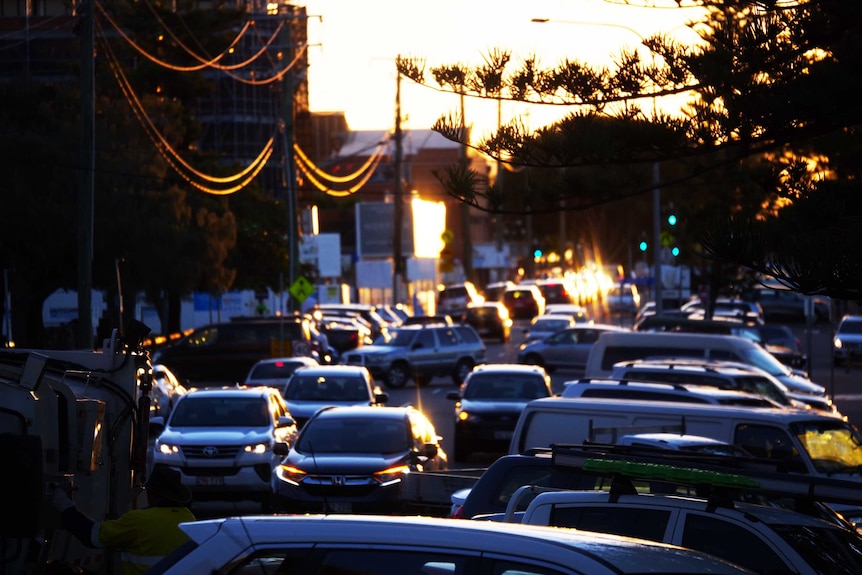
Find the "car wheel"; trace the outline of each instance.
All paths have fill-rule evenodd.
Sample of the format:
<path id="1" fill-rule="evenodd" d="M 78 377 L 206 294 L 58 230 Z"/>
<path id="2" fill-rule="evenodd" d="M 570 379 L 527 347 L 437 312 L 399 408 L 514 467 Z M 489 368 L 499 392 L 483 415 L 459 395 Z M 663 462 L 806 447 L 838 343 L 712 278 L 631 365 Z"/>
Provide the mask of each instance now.
<path id="1" fill-rule="evenodd" d="M 544 362 L 541 356 L 535 353 L 529 353 L 524 358 L 524 363 L 531 365 L 544 366 Z"/>
<path id="2" fill-rule="evenodd" d="M 452 378 L 454 385 L 460 385 L 463 383 L 473 367 L 473 362 L 467 359 L 461 359 L 457 364 L 453 373 Z"/>
<path id="3" fill-rule="evenodd" d="M 472 451 L 469 446 L 465 441 L 461 440 L 456 436 L 454 443 L 454 452 L 453 456 L 455 461 L 460 463 L 465 462 L 469 459 Z"/>
<path id="4" fill-rule="evenodd" d="M 403 388 L 407 383 L 410 377 L 407 365 L 403 363 L 397 363 L 392 365 L 386 374 L 385 381 L 386 386 L 390 388 Z"/>

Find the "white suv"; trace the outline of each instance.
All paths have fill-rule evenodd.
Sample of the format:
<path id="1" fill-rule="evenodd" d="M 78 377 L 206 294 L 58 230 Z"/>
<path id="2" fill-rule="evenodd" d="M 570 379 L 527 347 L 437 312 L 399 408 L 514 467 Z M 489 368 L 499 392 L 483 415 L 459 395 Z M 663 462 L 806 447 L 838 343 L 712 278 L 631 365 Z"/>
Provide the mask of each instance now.
<path id="1" fill-rule="evenodd" d="M 589 492 L 563 491 L 540 493 L 530 504 L 522 517 L 522 523 L 575 528 L 669 543 L 708 553 L 759 573 L 792 573 L 803 574 L 862 573 L 862 538 L 854 531 L 829 521 L 794 511 L 770 506 L 673 495 L 631 494 L 593 491 Z"/>
<path id="2" fill-rule="evenodd" d="M 183 483 L 192 490 L 194 500 L 257 500 L 266 512 L 272 504 L 272 472 L 281 459 L 274 453 L 273 446 L 277 443 L 292 444 L 297 434 L 296 426 L 286 407 L 279 391 L 271 387 L 195 389 L 180 398 L 166 422 L 163 418 L 151 418 L 151 426 L 158 432 L 153 457 L 153 466 L 168 466 L 181 472 Z"/>
<path id="3" fill-rule="evenodd" d="M 181 524 L 181 528 L 189 537 L 189 541 L 154 566 L 148 573 L 163 575 L 218 573 L 246 574 L 359 573 L 366 575 L 453 575 L 479 573 L 507 575 L 624 575 L 650 573 L 677 574 L 710 573 L 716 575 L 752 575 L 748 571 L 719 559 L 691 550 L 649 542 L 571 530 L 476 521 L 458 521 L 446 518 L 342 515 L 281 515 L 262 517 L 235 517 Z"/>
<path id="4" fill-rule="evenodd" d="M 655 401 L 693 403 L 755 407 L 779 407 L 775 402 L 764 396 L 737 390 L 721 389 L 711 386 L 703 385 L 605 379 L 581 379 L 567 382 L 561 395 L 565 398 L 597 398 L 642 401 L 646 400 Z"/>

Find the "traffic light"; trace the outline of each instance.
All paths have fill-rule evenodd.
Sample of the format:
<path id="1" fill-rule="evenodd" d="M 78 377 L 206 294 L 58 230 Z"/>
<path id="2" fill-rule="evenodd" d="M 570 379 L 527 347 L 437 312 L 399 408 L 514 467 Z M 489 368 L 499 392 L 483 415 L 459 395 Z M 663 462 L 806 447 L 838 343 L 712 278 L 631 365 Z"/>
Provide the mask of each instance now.
<path id="1" fill-rule="evenodd" d="M 677 223 L 677 217 L 674 213 L 670 213 L 667 217 L 667 221 L 670 226 L 675 226 Z"/>
<path id="2" fill-rule="evenodd" d="M 675 257 L 679 256 L 680 252 L 679 248 L 676 246 L 674 246 L 671 251 L 672 255 Z"/>
<path id="3" fill-rule="evenodd" d="M 543 255 L 543 251 L 539 248 L 535 248 L 533 252 L 533 256 L 535 260 L 541 259 Z"/>
<path id="4" fill-rule="evenodd" d="M 648 243 L 644 240 L 642 240 L 639 244 L 639 250 L 642 252 L 646 252 L 648 248 Z"/>

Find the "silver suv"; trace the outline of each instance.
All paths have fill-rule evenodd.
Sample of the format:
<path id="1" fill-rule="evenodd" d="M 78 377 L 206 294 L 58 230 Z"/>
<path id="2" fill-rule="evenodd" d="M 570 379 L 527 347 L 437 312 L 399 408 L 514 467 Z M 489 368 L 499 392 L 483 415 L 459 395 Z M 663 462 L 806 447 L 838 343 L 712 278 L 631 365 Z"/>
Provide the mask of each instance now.
<path id="1" fill-rule="evenodd" d="M 427 385 L 434 376 L 449 376 L 456 385 L 460 385 L 476 364 L 485 363 L 486 347 L 476 330 L 469 325 L 411 325 L 395 329 L 388 340 L 358 348 L 344 354 L 340 363 L 351 365 L 362 365 L 368 368 L 375 379 L 382 380 L 388 388 L 403 388 L 411 378 L 419 386 Z"/>
<path id="2" fill-rule="evenodd" d="M 272 471 L 280 461 L 273 448 L 276 443 L 292 444 L 297 434 L 297 428 L 287 409 L 279 391 L 274 388 L 257 386 L 250 388 L 215 388 L 194 390 L 184 395 L 178 400 L 167 421 L 160 417 L 151 418 L 151 425 L 158 434 L 153 455 L 154 466 L 165 466 L 178 470 L 181 474 L 183 483 L 191 489 L 195 500 L 251 500 L 260 502 L 265 513 L 272 509 Z"/>
<path id="3" fill-rule="evenodd" d="M 719 405 L 732 405 L 750 407 L 777 407 L 776 403 L 761 395 L 735 390 L 721 389 L 711 386 L 702 385 L 604 379 L 582 379 L 566 382 L 562 397 L 571 398 L 598 398 L 643 401 L 655 401 L 710 404 Z"/>
<path id="4" fill-rule="evenodd" d="M 833 356 L 834 364 L 838 366 L 845 362 L 853 362 L 855 358 L 862 357 L 862 316 L 847 315 L 843 317 L 838 326 L 837 331 L 833 340 Z"/>

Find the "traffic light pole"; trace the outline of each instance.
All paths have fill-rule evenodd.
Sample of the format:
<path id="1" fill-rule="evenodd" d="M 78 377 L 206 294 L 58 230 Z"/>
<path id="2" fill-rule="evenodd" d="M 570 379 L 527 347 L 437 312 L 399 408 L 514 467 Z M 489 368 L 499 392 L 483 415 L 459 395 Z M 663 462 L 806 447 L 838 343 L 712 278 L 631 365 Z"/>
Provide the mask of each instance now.
<path id="1" fill-rule="evenodd" d="M 658 161 L 653 163 L 653 179 L 654 183 L 653 194 L 653 229 L 654 235 L 653 239 L 654 253 L 653 290 L 653 298 L 655 302 L 655 310 L 656 314 L 662 313 L 663 309 L 662 280 L 661 273 L 661 268 L 662 248 L 660 240 L 661 230 L 661 191 L 659 186 L 660 170 Z"/>

